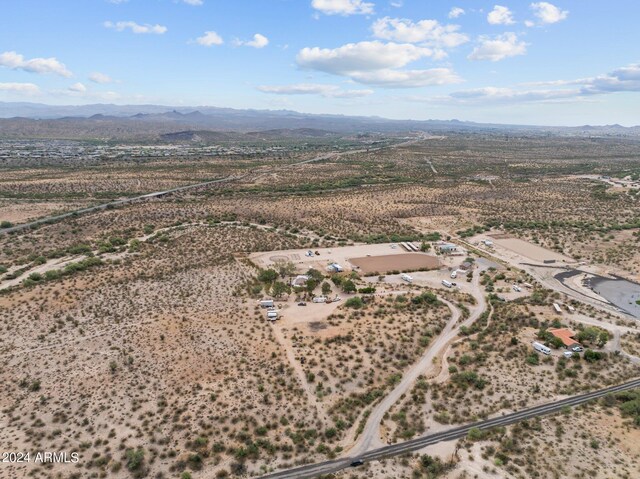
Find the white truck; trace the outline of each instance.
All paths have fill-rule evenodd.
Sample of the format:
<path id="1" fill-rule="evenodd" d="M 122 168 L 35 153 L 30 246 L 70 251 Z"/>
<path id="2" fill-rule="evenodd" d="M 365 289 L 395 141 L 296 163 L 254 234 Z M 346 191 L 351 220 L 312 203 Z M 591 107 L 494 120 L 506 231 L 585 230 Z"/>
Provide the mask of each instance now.
<path id="1" fill-rule="evenodd" d="M 452 275 L 450 275 L 452 279 L 455 279 L 457 276 L 457 270 L 455 270 L 450 274 Z"/>
<path id="2" fill-rule="evenodd" d="M 534 342 L 533 345 L 534 349 L 546 355 L 550 355 L 552 350 L 548 347 L 538 342 Z"/>
<path id="3" fill-rule="evenodd" d="M 267 319 L 271 321 L 275 321 L 278 317 L 278 312 L 274 310 L 269 310 L 267 313 Z"/>
<path id="4" fill-rule="evenodd" d="M 451 288 L 453 285 L 454 284 L 446 280 L 442 280 L 442 285 L 443 285 L 448 288 Z"/>
<path id="5" fill-rule="evenodd" d="M 413 279 L 411 276 L 405 273 L 402 273 L 400 278 L 408 283 L 412 283 Z"/>

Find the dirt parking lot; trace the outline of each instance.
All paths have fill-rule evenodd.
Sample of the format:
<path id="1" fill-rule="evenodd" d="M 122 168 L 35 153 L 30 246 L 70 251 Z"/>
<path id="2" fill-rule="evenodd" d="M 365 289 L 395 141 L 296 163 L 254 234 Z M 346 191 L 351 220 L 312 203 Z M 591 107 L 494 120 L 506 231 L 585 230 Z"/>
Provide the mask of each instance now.
<path id="1" fill-rule="evenodd" d="M 490 235 L 494 242 L 494 243 L 529 259 L 536 261 L 554 260 L 557 262 L 564 262 L 573 263 L 575 261 L 568 257 L 558 253 L 528 242 L 517 238 L 510 237 L 506 235 Z"/>
<path id="2" fill-rule="evenodd" d="M 378 273 L 383 274 L 392 271 L 423 270 L 436 269 L 439 267 L 439 261 L 437 257 L 431 255 L 419 253 L 409 253 L 405 254 L 400 254 L 354 258 L 350 258 L 349 262 L 353 265 L 357 266 L 364 274 Z"/>

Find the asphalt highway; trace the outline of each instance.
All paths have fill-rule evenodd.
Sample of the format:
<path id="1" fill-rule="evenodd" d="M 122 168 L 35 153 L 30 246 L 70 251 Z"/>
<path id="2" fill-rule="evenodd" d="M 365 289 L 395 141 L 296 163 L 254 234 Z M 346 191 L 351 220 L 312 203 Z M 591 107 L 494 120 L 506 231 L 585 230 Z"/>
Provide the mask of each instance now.
<path id="1" fill-rule="evenodd" d="M 153 198 L 157 198 L 174 193 L 206 186 L 213 184 L 235 180 L 242 177 L 236 176 L 230 176 L 224 178 L 175 188 L 151 193 L 134 197 L 126 198 L 65 213 L 40 219 L 6 228 L 0 229 L 0 235 L 29 229 L 43 224 L 52 223 L 71 217 L 107 209 Z"/>
<path id="2" fill-rule="evenodd" d="M 336 472 L 349 467 L 355 461 L 369 462 L 415 451 L 436 443 L 465 437 L 472 428 L 486 430 L 495 427 L 504 426 L 525 420 L 557 412 L 566 407 L 576 406 L 613 393 L 631 389 L 640 388 L 640 378 L 626 383 L 571 397 L 490 419 L 469 424 L 433 434 L 425 435 L 415 439 L 371 450 L 355 457 L 347 457 L 324 462 L 306 465 L 265 475 L 261 479 L 303 479 Z"/>

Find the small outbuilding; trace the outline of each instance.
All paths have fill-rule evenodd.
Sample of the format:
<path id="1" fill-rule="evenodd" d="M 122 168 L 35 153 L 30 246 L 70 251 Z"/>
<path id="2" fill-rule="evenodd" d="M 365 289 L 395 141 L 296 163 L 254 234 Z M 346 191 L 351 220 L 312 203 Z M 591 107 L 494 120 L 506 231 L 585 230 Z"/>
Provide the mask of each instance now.
<path id="1" fill-rule="evenodd" d="M 342 266 L 337 263 L 332 263 L 328 266 L 327 267 L 327 271 L 334 273 L 337 273 L 345 271 L 344 270 Z"/>
<path id="2" fill-rule="evenodd" d="M 450 243 L 445 243 L 437 246 L 438 250 L 443 253 L 450 253 L 456 251 L 457 251 L 457 245 Z"/>
<path id="3" fill-rule="evenodd" d="M 469 262 L 470 261 L 465 261 L 460 265 L 458 269 L 461 271 L 465 271 L 463 272 L 469 271 L 472 269 L 473 263 Z"/>
<path id="4" fill-rule="evenodd" d="M 295 287 L 304 287 L 309 279 L 309 276 L 305 275 L 298 275 L 292 282 L 292 286 Z"/>

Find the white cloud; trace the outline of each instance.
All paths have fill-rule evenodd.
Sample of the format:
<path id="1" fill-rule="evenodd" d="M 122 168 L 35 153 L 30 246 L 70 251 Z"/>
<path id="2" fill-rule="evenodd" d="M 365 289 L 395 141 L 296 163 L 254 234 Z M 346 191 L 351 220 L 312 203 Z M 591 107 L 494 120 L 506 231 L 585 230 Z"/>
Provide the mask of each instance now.
<path id="1" fill-rule="evenodd" d="M 103 25 L 107 28 L 116 30 L 120 32 L 129 29 L 132 33 L 139 34 L 164 34 L 168 30 L 166 26 L 161 25 L 157 24 L 153 25 L 149 24 L 139 24 L 135 22 L 131 21 L 122 21 L 116 22 L 106 21 Z"/>
<path id="2" fill-rule="evenodd" d="M 194 6 L 200 6 L 204 4 L 204 1 L 202 0 L 182 0 L 183 2 L 183 3 Z"/>
<path id="3" fill-rule="evenodd" d="M 422 100 L 435 103 L 475 104 L 488 103 L 494 104 L 503 103 L 529 103 L 533 102 L 542 103 L 564 101 L 584 101 L 595 95 L 602 95 L 620 92 L 640 92 L 640 62 L 619 68 L 607 74 L 592 77 L 570 80 L 555 80 L 527 83 L 520 86 L 551 87 L 564 87 L 562 88 L 521 88 L 487 87 L 458 91 L 443 97 L 434 97 Z M 574 86 L 574 88 L 567 88 L 567 86 Z"/>
<path id="4" fill-rule="evenodd" d="M 270 93 L 280 95 L 318 95 L 330 98 L 351 98 L 367 96 L 373 94 L 373 90 L 368 89 L 348 90 L 344 90 L 335 85 L 323 84 L 300 83 L 300 84 L 285 85 L 279 86 L 259 86 L 258 90 L 266 93 Z"/>
<path id="5" fill-rule="evenodd" d="M 259 33 L 253 35 L 253 40 L 247 41 L 236 40 L 235 43 L 240 46 L 247 46 L 260 49 L 265 47 L 270 43 L 267 37 Z"/>
<path id="6" fill-rule="evenodd" d="M 372 3 L 361 0 L 312 0 L 311 4 L 313 8 L 327 15 L 342 15 L 344 16 L 356 14 L 374 14 L 374 4 Z"/>
<path id="7" fill-rule="evenodd" d="M 385 17 L 376 21 L 372 26 L 372 30 L 375 37 L 387 40 L 412 43 L 421 43 L 425 46 L 429 46 L 439 48 L 452 48 L 467 42 L 470 38 L 458 31 L 460 27 L 457 25 L 442 25 L 436 20 L 421 20 L 415 23 L 408 19 L 402 19 Z"/>
<path id="8" fill-rule="evenodd" d="M 108 3 L 117 4 L 127 3 L 130 0 L 107 0 Z"/>
<path id="9" fill-rule="evenodd" d="M 499 5 L 494 5 L 493 9 L 487 16 L 487 20 L 489 24 L 496 25 L 509 25 L 515 23 L 513 18 L 513 14 L 508 7 L 503 6 Z"/>
<path id="10" fill-rule="evenodd" d="M 81 93 L 83 93 L 87 91 L 87 89 L 85 85 L 79 82 L 77 82 L 69 87 L 68 90 L 72 92 Z"/>
<path id="11" fill-rule="evenodd" d="M 411 44 L 385 43 L 378 41 L 366 41 L 357 43 L 350 43 L 334 49 L 323 49 L 318 47 L 304 48 L 299 52 L 296 58 L 297 62 L 301 67 L 341 75 L 356 71 L 371 71 L 389 68 L 397 68 L 402 67 L 413 61 L 434 55 L 430 48 L 419 47 Z"/>
<path id="12" fill-rule="evenodd" d="M 28 60 L 25 59 L 23 55 L 19 54 L 14 51 L 8 51 L 0 54 L 0 65 L 15 70 L 23 70 L 29 72 L 41 74 L 51 73 L 66 77 L 71 77 L 72 73 L 67 69 L 65 65 L 53 57 L 49 58 L 35 58 Z"/>
<path id="13" fill-rule="evenodd" d="M 450 98 L 457 100 L 462 103 L 497 102 L 534 102 L 564 99 L 573 97 L 578 94 L 578 90 L 517 90 L 509 88 L 485 87 L 476 89 L 466 90 L 455 92 L 450 95 Z"/>
<path id="14" fill-rule="evenodd" d="M 403 0 L 397 0 L 395 1 L 391 1 L 390 4 L 392 7 L 397 8 L 401 8 L 404 4 L 403 5 Z"/>
<path id="15" fill-rule="evenodd" d="M 487 60 L 495 62 L 506 58 L 525 54 L 527 45 L 524 41 L 519 41 L 516 34 L 511 32 L 492 37 L 486 36 L 479 36 L 479 45 L 475 47 L 473 51 L 468 57 L 471 60 Z"/>
<path id="16" fill-rule="evenodd" d="M 457 18 L 465 14 L 465 10 L 459 7 L 453 7 L 448 14 L 448 17 L 451 18 Z"/>
<path id="17" fill-rule="evenodd" d="M 424 70 L 398 70 L 410 63 L 425 57 L 432 57 L 436 53 L 432 49 L 407 43 L 385 43 L 376 41 L 347 44 L 335 49 L 305 48 L 299 52 L 296 59 L 299 67 L 347 77 L 357 82 L 365 84 L 393 88 L 415 87 L 446 84 L 459 82 L 460 78 L 451 70 L 447 68 L 439 68 Z"/>
<path id="18" fill-rule="evenodd" d="M 562 10 L 553 4 L 546 2 L 537 2 L 530 5 L 531 8 L 541 24 L 551 24 L 559 22 L 567 18 L 569 12 L 566 10 Z"/>
<path id="19" fill-rule="evenodd" d="M 18 83 L 11 82 L 7 83 L 0 83 L 0 91 L 8 92 L 12 93 L 31 94 L 36 94 L 40 92 L 40 90 L 38 86 L 32 83 Z"/>
<path id="20" fill-rule="evenodd" d="M 215 45 L 220 45 L 224 43 L 223 38 L 214 31 L 206 31 L 203 36 L 197 38 L 195 42 L 203 46 L 209 47 Z"/>
<path id="21" fill-rule="evenodd" d="M 435 68 L 423 70 L 400 70 L 386 69 L 367 72 L 354 72 L 350 75 L 352 79 L 361 83 L 375 86 L 391 88 L 411 88 L 458 83 L 462 81 L 461 79 L 455 72 L 448 68 Z"/>
<path id="22" fill-rule="evenodd" d="M 575 80 L 583 85 L 581 92 L 588 95 L 597 94 L 619 92 L 627 91 L 628 92 L 640 92 L 640 63 L 636 63 L 615 70 L 611 73 L 581 80 Z"/>
<path id="23" fill-rule="evenodd" d="M 89 80 L 95 83 L 103 84 L 112 83 L 113 79 L 109 76 L 105 74 L 98 72 L 94 72 L 89 75 Z"/>

